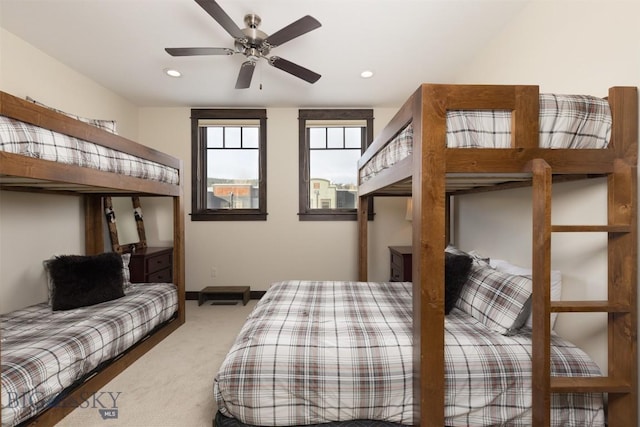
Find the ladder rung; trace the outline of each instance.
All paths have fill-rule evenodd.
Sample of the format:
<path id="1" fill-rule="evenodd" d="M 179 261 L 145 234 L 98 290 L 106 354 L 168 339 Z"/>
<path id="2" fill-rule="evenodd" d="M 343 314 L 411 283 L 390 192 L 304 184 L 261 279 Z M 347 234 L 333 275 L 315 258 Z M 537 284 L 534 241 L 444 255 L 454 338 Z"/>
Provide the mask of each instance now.
<path id="1" fill-rule="evenodd" d="M 550 387 L 552 392 L 560 393 L 573 392 L 597 392 L 626 393 L 631 392 L 631 387 L 628 381 L 618 380 L 613 378 L 600 376 L 594 377 L 555 377 L 551 376 Z"/>
<path id="2" fill-rule="evenodd" d="M 631 310 L 628 304 L 615 304 L 605 300 L 603 301 L 592 301 L 550 301 L 550 312 L 598 312 L 621 313 L 627 313 Z"/>
<path id="3" fill-rule="evenodd" d="M 618 225 L 551 225 L 551 232 L 598 232 L 621 233 L 627 233 L 631 231 L 630 225 L 626 224 L 622 224 Z"/>

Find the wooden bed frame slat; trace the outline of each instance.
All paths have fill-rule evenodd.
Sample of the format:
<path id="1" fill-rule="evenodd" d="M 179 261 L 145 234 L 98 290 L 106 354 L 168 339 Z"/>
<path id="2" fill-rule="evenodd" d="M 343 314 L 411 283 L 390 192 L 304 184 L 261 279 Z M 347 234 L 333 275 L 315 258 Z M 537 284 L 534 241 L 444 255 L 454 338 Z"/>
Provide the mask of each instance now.
<path id="1" fill-rule="evenodd" d="M 86 191 L 95 192 L 95 188 L 99 188 L 104 193 L 114 192 L 136 194 L 179 196 L 182 190 L 180 185 L 174 185 L 116 174 L 89 168 L 72 166 L 35 158 L 31 158 L 12 153 L 0 152 L 0 186 L 3 186 L 4 176 L 11 185 L 11 177 L 26 177 L 63 186 L 65 184 L 75 184 L 78 192 L 83 192 L 84 188 L 91 189 Z M 37 184 L 32 186 L 27 182 L 24 187 L 39 188 Z"/>

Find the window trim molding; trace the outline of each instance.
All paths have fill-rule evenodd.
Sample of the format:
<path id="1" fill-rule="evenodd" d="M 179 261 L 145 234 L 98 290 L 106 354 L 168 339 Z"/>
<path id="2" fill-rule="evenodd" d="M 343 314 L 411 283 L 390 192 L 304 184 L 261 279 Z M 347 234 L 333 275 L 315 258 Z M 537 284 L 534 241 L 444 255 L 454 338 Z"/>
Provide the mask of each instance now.
<path id="1" fill-rule="evenodd" d="M 373 109 L 298 109 L 298 115 L 299 133 L 298 131 L 299 163 L 299 198 L 298 217 L 299 221 L 357 221 L 357 208 L 351 209 L 310 209 L 308 205 L 309 195 L 309 156 L 310 150 L 306 124 L 306 120 L 333 120 L 337 121 L 360 120 L 366 120 L 366 133 L 361 152 L 362 154 L 373 140 Z M 373 220 L 374 216 L 373 203 L 373 198 L 368 198 L 369 208 L 368 220 Z"/>
<path id="2" fill-rule="evenodd" d="M 267 109 L 191 109 L 191 163 L 192 167 L 191 174 L 191 195 L 192 211 L 190 215 L 192 221 L 262 221 L 267 220 Z M 224 119 L 235 120 L 249 119 L 260 120 L 259 145 L 259 209 L 238 209 L 228 210 L 206 209 L 206 187 L 202 190 L 202 179 L 206 179 L 206 175 L 203 171 L 205 163 L 204 152 L 204 140 L 200 138 L 198 121 L 202 119 Z"/>

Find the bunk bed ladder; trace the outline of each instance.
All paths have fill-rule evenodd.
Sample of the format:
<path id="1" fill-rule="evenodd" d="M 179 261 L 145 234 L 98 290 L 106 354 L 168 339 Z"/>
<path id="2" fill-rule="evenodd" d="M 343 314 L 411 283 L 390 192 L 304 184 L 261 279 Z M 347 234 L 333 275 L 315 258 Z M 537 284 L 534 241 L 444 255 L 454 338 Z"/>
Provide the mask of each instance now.
<path id="1" fill-rule="evenodd" d="M 608 175 L 608 225 L 551 225 L 551 195 L 552 175 L 551 168 L 544 160 L 536 159 L 531 162 L 531 171 L 533 175 L 533 241 L 532 253 L 533 275 L 533 338 L 532 361 L 534 375 L 532 379 L 533 426 L 551 426 L 550 407 L 552 393 L 581 392 L 608 393 L 608 427 L 638 427 L 637 390 L 637 358 L 636 339 L 637 317 L 636 307 L 637 253 L 637 172 L 635 167 L 620 159 L 614 161 L 613 172 Z M 608 299 L 603 301 L 550 301 L 551 232 L 607 232 L 608 272 Z M 550 316 L 551 312 L 608 312 L 608 374 L 598 377 L 552 377 L 550 369 Z"/>

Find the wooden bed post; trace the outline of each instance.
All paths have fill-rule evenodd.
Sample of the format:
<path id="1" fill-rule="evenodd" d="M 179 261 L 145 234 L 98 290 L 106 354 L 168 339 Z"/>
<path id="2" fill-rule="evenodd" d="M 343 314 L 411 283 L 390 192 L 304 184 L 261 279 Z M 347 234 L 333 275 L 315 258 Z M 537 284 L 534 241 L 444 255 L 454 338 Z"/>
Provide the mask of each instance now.
<path id="1" fill-rule="evenodd" d="M 609 89 L 609 100 L 612 110 L 614 128 L 612 134 L 615 139 L 611 141 L 618 157 L 614 164 L 614 172 L 608 177 L 608 225 L 628 225 L 628 232 L 616 233 L 608 233 L 608 285 L 609 305 L 628 307 L 628 312 L 609 312 L 608 317 L 608 376 L 615 383 L 628 383 L 627 393 L 608 393 L 608 425 L 613 427 L 638 426 L 637 330 L 638 322 L 637 311 L 638 231 L 637 227 L 638 191 L 637 161 L 638 149 L 638 93 L 636 87 L 618 87 Z"/>
<path id="2" fill-rule="evenodd" d="M 104 243 L 103 224 L 102 196 L 98 195 L 90 195 L 88 194 L 83 196 L 85 222 L 85 255 L 93 255 L 103 253 L 105 247 Z"/>
<path id="3" fill-rule="evenodd" d="M 533 174 L 532 203 L 532 269 L 533 273 L 532 314 L 532 372 L 536 374 L 532 376 L 532 421 L 534 426 L 550 426 L 551 420 L 551 414 L 550 375 L 551 371 L 550 356 L 550 297 L 551 247 L 551 194 L 552 184 L 551 167 L 542 159 L 534 159 L 531 163 L 531 170 Z"/>
<path id="4" fill-rule="evenodd" d="M 637 373 L 637 334 L 633 332 L 637 326 L 637 270 L 638 266 L 637 255 L 637 168 L 628 164 L 622 160 L 616 160 L 615 171 L 608 179 L 609 193 L 609 224 L 629 224 L 629 232 L 608 233 L 608 285 L 609 305 L 629 307 L 627 312 L 609 312 L 608 317 L 608 376 L 614 383 L 628 383 L 629 388 L 622 393 L 609 392 L 608 397 L 608 425 L 612 427 L 629 426 L 638 426 L 638 413 L 637 402 L 638 396 Z"/>
<path id="5" fill-rule="evenodd" d="M 185 265 L 184 220 L 184 209 L 183 196 L 173 197 L 173 233 L 174 237 L 173 246 L 173 283 L 177 286 L 177 291 L 180 296 L 179 301 L 179 324 L 184 323 L 186 319 L 185 306 Z M 180 175 L 182 178 L 182 165 L 180 168 Z"/>
<path id="6" fill-rule="evenodd" d="M 413 145 L 414 177 L 412 185 L 413 199 L 413 318 L 414 326 L 413 337 L 414 357 L 414 425 L 431 426 L 444 426 L 444 397 L 445 393 L 444 370 L 444 278 L 445 220 L 445 171 L 446 109 L 436 101 L 446 98 L 446 93 L 437 93 L 441 88 L 423 84 L 414 98 L 414 136 Z M 429 129 L 423 128 L 422 123 L 430 123 Z"/>
<path id="7" fill-rule="evenodd" d="M 357 213 L 358 223 L 358 281 L 367 281 L 368 275 L 368 218 L 369 196 L 358 196 L 358 209 Z"/>

